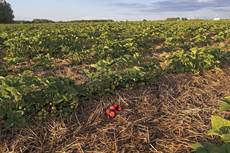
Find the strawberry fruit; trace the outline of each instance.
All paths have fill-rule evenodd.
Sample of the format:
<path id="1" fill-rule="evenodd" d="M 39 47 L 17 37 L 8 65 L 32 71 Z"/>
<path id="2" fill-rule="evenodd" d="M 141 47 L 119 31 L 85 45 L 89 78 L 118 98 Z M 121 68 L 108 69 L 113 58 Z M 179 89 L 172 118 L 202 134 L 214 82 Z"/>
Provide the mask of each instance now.
<path id="1" fill-rule="evenodd" d="M 120 106 L 118 107 L 118 111 L 120 111 L 124 109 L 122 108 L 124 107 Z"/>
<path id="2" fill-rule="evenodd" d="M 113 106 L 110 107 L 111 110 L 115 110 L 116 108 Z"/>
<path id="3" fill-rule="evenodd" d="M 53 109 L 51 108 L 46 108 L 47 111 L 51 111 Z"/>
<path id="4" fill-rule="evenodd" d="M 116 115 L 113 111 L 109 114 L 110 116 L 110 117 L 114 118 Z"/>
<path id="5" fill-rule="evenodd" d="M 118 104 L 116 103 L 113 105 L 116 109 L 118 106 Z"/>
<path id="6" fill-rule="evenodd" d="M 110 109 L 107 109 L 106 112 L 107 115 L 110 115 L 111 111 Z"/>
<path id="7" fill-rule="evenodd" d="M 10 72 L 10 73 L 14 71 L 11 69 L 9 69 L 8 72 Z"/>

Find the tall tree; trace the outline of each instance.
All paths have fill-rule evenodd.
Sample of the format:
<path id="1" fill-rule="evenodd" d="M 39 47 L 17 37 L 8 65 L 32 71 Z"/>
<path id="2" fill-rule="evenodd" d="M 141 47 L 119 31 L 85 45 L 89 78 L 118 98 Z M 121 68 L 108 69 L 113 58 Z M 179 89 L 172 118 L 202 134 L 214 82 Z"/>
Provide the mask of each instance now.
<path id="1" fill-rule="evenodd" d="M 10 4 L 8 3 L 4 0 L 5 1 L 1 0 L 0 1 L 0 23 L 11 23 L 13 22 L 14 14 L 13 16 L 13 11 Z"/>

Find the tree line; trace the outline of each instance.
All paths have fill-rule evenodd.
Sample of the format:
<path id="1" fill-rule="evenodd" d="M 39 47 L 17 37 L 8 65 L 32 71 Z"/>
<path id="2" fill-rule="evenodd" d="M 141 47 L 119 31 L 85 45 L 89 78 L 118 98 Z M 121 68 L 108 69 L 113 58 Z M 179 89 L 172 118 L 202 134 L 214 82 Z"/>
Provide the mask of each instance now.
<path id="1" fill-rule="evenodd" d="M 172 18 L 167 18 L 166 21 L 180 21 L 180 17 L 174 17 Z M 181 21 L 187 21 L 189 19 L 185 18 L 183 18 L 182 16 Z"/>

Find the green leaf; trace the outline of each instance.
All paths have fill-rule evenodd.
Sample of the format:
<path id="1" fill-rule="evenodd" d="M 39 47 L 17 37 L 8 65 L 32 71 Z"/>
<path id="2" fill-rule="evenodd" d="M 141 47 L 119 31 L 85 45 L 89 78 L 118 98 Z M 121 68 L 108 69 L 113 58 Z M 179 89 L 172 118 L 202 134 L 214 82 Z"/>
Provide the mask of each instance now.
<path id="1" fill-rule="evenodd" d="M 224 126 L 229 126 L 230 128 L 230 121 L 224 119 L 218 116 L 211 116 L 212 126 L 213 129 L 219 129 Z"/>
<path id="2" fill-rule="evenodd" d="M 71 95 L 75 95 L 79 94 L 79 92 L 75 90 L 71 89 L 73 90 L 67 90 L 67 93 Z"/>
<path id="3" fill-rule="evenodd" d="M 219 110 L 221 112 L 225 111 L 226 110 L 230 109 L 230 105 L 228 103 L 224 103 L 220 105 Z"/>
<path id="4" fill-rule="evenodd" d="M 13 85 L 12 81 L 10 80 L 4 79 L 6 80 L 2 80 L 3 85 L 8 85 L 6 86 L 12 87 Z"/>
<path id="5" fill-rule="evenodd" d="M 8 92 L 4 90 L 0 90 L 0 98 L 3 97 L 8 94 Z"/>
<path id="6" fill-rule="evenodd" d="M 13 119 L 14 115 L 14 111 L 13 110 L 9 110 L 7 113 L 7 118 L 12 119 Z"/>
<path id="7" fill-rule="evenodd" d="M 4 126 L 6 127 L 4 128 L 9 128 L 13 125 L 13 121 L 11 119 L 7 119 Z"/>
<path id="8" fill-rule="evenodd" d="M 5 89 L 9 91 L 10 91 L 12 95 L 14 95 L 16 102 L 18 99 L 18 95 L 20 95 L 20 93 L 13 87 L 9 87 Z"/>
<path id="9" fill-rule="evenodd" d="M 209 152 L 216 147 L 214 144 L 205 142 L 203 142 L 201 143 L 204 148 Z"/>
<path id="10" fill-rule="evenodd" d="M 18 119 L 19 118 L 23 116 L 24 112 L 23 110 L 19 110 L 14 113 L 14 118 Z"/>
<path id="11" fill-rule="evenodd" d="M 92 71 L 88 69 L 83 69 L 78 72 L 88 74 L 92 73 Z M 93 66 L 98 67 L 96 65 Z M 92 64 L 91 66 L 93 67 Z"/>
<path id="12" fill-rule="evenodd" d="M 63 110 L 63 112 L 71 112 L 72 111 L 70 107 L 65 107 Z"/>
<path id="13" fill-rule="evenodd" d="M 14 120 L 14 123 L 17 125 L 24 125 L 26 121 L 24 117 L 20 117 L 22 118 L 16 118 L 18 119 Z"/>
<path id="14" fill-rule="evenodd" d="M 208 130 L 209 131 L 205 134 L 208 135 L 222 135 L 223 133 L 218 129 L 212 129 Z"/>
<path id="15" fill-rule="evenodd" d="M 69 85 L 69 81 L 68 80 L 64 80 L 65 85 L 68 87 Z"/>
<path id="16" fill-rule="evenodd" d="M 219 147 L 224 150 L 225 153 L 230 153 L 230 144 L 224 144 Z"/>
<path id="17" fill-rule="evenodd" d="M 20 94 L 23 95 L 27 92 L 25 91 L 30 91 L 34 88 L 28 87 L 21 87 L 17 89 Z"/>
<path id="18" fill-rule="evenodd" d="M 204 148 L 198 148 L 196 152 L 197 153 L 210 153 Z"/>
<path id="19" fill-rule="evenodd" d="M 22 74 L 23 77 L 29 76 L 27 75 L 33 71 L 27 70 L 25 70 Z"/>
<path id="20" fill-rule="evenodd" d="M 214 148 L 209 152 L 212 153 L 226 153 L 222 148 L 216 147 Z"/>
<path id="21" fill-rule="evenodd" d="M 66 112 L 62 112 L 61 114 L 63 117 L 67 117 L 68 113 L 69 112 L 64 111 Z"/>
<path id="22" fill-rule="evenodd" d="M 214 144 L 210 143 L 203 142 L 201 143 L 197 143 L 193 144 L 191 148 L 191 152 L 202 153 L 209 153 L 212 149 L 216 147 Z"/>
<path id="23" fill-rule="evenodd" d="M 57 89 L 56 86 L 52 85 L 48 87 L 45 91 L 45 93 L 47 93 L 52 92 L 57 93 Z"/>
<path id="24" fill-rule="evenodd" d="M 191 152 L 193 152 L 197 151 L 198 148 L 204 148 L 200 143 L 196 143 L 192 145 L 191 148 Z"/>
<path id="25" fill-rule="evenodd" d="M 221 135 L 221 139 L 224 141 L 230 142 L 230 132 L 227 134 L 225 134 Z M 230 131 L 230 128 L 229 129 Z"/>
<path id="26" fill-rule="evenodd" d="M 230 142 L 230 121 L 224 119 L 218 116 L 211 116 L 212 125 L 212 129 L 211 129 L 205 134 L 208 135 L 219 135 L 223 141 L 227 141 Z"/>
<path id="27" fill-rule="evenodd" d="M 62 95 L 57 95 L 59 96 L 55 96 L 54 99 L 55 103 L 59 103 L 63 101 L 64 99 Z"/>

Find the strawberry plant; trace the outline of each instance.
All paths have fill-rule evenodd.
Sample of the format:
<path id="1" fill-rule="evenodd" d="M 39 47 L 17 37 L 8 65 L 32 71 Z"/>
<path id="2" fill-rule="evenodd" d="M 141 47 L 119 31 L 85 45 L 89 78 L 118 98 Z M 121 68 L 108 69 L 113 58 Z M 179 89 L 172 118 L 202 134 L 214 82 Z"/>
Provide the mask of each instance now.
<path id="1" fill-rule="evenodd" d="M 154 83 L 155 81 L 156 76 L 160 75 L 160 72 L 157 71 L 161 68 L 157 60 L 153 58 L 148 58 L 142 59 L 140 55 L 137 52 L 134 56 L 128 55 L 121 56 L 118 60 L 118 61 L 123 63 L 123 65 L 119 66 L 115 66 L 116 62 L 113 60 L 109 61 L 101 60 L 99 61 L 95 64 L 91 64 L 91 66 L 96 68 L 97 69 L 97 73 L 93 73 L 93 72 L 86 69 L 80 71 L 83 73 L 86 73 L 90 79 L 86 82 L 84 83 L 88 84 L 88 87 L 89 95 L 92 99 L 94 94 L 99 93 L 104 93 L 107 98 L 109 93 L 113 93 L 115 92 L 113 90 L 117 87 L 122 87 L 128 89 L 126 90 L 131 90 L 131 86 L 135 86 L 135 82 L 140 82 L 139 85 L 140 85 L 146 82 L 149 83 Z M 140 68 L 136 67 L 138 66 L 142 67 Z M 148 63 L 144 62 L 147 61 Z"/>
<path id="2" fill-rule="evenodd" d="M 7 115 L 7 118 L 9 118 L 5 127 L 9 128 L 14 123 L 20 125 L 23 123 L 24 119 L 20 118 L 25 114 L 26 115 L 36 111 L 39 116 L 35 116 L 39 119 L 44 118 L 49 114 L 54 115 L 61 115 L 66 117 L 70 111 L 78 106 L 78 98 L 85 95 L 84 86 L 78 86 L 74 84 L 73 80 L 66 78 L 60 76 L 55 78 L 53 77 L 49 77 L 45 78 L 36 76 L 30 77 L 26 76 L 32 71 L 26 71 L 21 75 L 19 74 L 20 77 L 13 78 L 15 77 L 13 75 L 9 75 L 5 77 L 0 78 L 1 83 L 0 88 L 1 93 L 0 96 L 1 103 L 0 108 L 0 120 L 3 120 L 4 115 Z M 17 111 L 20 110 L 21 116 L 19 116 Z M 14 116 L 14 111 L 15 113 L 16 116 Z"/>
<path id="3" fill-rule="evenodd" d="M 8 118 L 5 122 L 4 126 L 7 128 L 11 127 L 13 124 L 20 125 L 24 125 L 26 120 L 24 119 L 26 118 L 22 117 L 24 113 L 24 111 L 20 110 L 16 111 L 10 110 L 7 112 L 7 118 Z M 1 129 L 1 125 L 0 123 L 0 127 Z"/>
<path id="4" fill-rule="evenodd" d="M 208 135 L 216 135 L 220 136 L 220 139 L 223 144 L 219 147 L 216 147 L 214 144 L 205 142 L 199 143 L 194 144 L 191 148 L 192 150 L 190 151 L 198 153 L 204 152 L 211 153 L 217 152 L 220 153 L 229 153 L 230 151 L 230 121 L 222 118 L 218 116 L 211 116 L 212 128 L 205 134 Z M 219 108 L 220 112 L 227 110 L 230 108 L 230 98 L 229 96 L 220 100 L 224 103 L 222 104 L 221 104 Z"/>
<path id="5" fill-rule="evenodd" d="M 204 70 L 206 69 L 217 68 L 219 63 L 225 59 L 229 58 L 229 53 L 225 53 L 224 51 L 220 51 L 219 49 L 214 49 L 210 50 L 206 49 L 201 49 L 194 47 L 196 48 L 191 48 L 191 53 L 189 54 L 184 53 L 184 51 L 178 51 L 172 54 L 174 55 L 170 56 L 164 56 L 167 63 L 170 59 L 171 61 L 167 69 L 167 71 L 171 72 L 175 72 L 180 73 L 184 71 L 190 71 L 194 73 L 195 74 L 199 74 L 199 72 Z"/>

